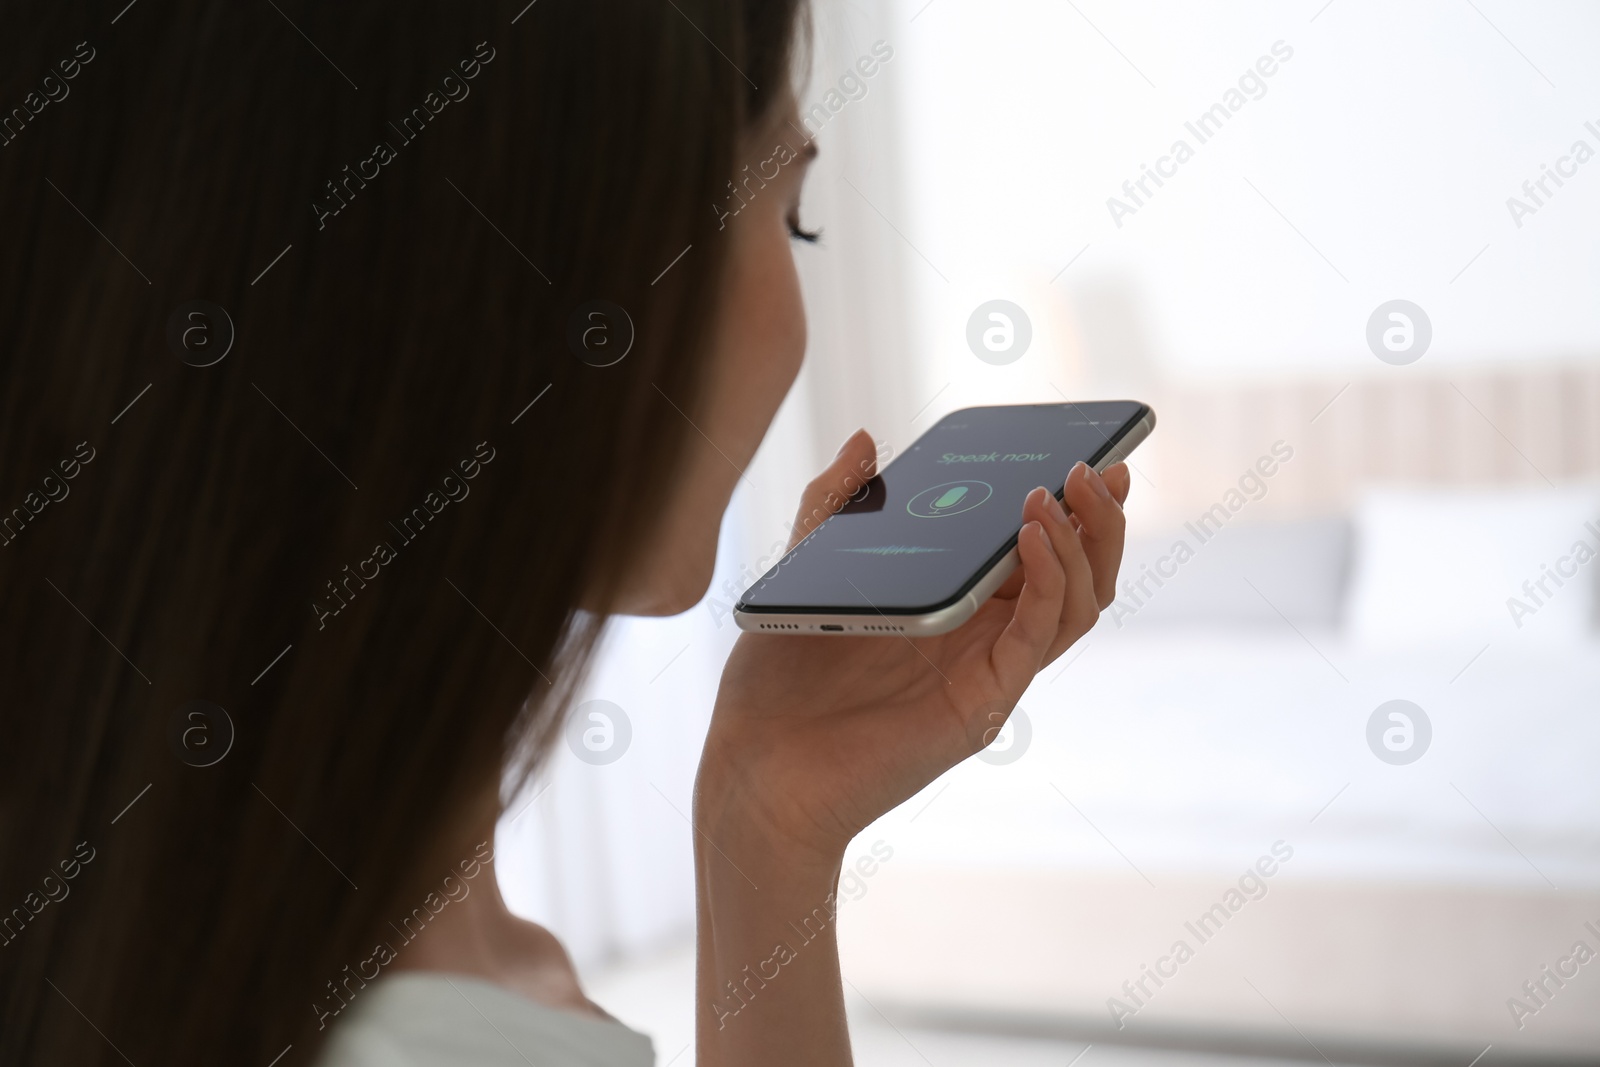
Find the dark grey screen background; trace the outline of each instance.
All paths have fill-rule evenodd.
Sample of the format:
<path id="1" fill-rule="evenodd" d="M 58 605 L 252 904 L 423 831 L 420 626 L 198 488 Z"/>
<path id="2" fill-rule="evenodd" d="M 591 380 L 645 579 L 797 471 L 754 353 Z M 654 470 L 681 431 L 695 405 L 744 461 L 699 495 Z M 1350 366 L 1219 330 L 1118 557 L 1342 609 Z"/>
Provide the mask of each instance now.
<path id="1" fill-rule="evenodd" d="M 1021 507 L 1028 493 L 1040 484 L 1057 493 L 1073 464 L 1098 460 L 1146 409 L 1141 403 L 1114 401 L 1067 404 L 980 407 L 951 412 L 880 473 L 861 495 L 832 516 L 743 594 L 740 608 L 757 611 L 830 609 L 850 613 L 914 613 L 939 608 L 965 592 L 983 564 L 1011 546 L 1020 525 Z"/>

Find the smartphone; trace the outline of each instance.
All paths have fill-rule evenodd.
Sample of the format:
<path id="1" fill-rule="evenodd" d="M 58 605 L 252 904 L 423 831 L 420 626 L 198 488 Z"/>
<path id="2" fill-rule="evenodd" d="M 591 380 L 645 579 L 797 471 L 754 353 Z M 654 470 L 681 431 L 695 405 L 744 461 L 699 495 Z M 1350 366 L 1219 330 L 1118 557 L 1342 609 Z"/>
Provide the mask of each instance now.
<path id="1" fill-rule="evenodd" d="M 1023 500 L 1037 486 L 1051 487 L 1060 500 L 1066 476 L 1079 460 L 1099 471 L 1127 457 L 1153 430 L 1156 416 L 1148 405 L 1134 401 L 1093 402 L 973 407 L 948 413 L 745 591 L 734 609 L 735 622 L 742 630 L 772 633 L 929 636 L 953 630 L 971 617 L 1017 567 Z"/>

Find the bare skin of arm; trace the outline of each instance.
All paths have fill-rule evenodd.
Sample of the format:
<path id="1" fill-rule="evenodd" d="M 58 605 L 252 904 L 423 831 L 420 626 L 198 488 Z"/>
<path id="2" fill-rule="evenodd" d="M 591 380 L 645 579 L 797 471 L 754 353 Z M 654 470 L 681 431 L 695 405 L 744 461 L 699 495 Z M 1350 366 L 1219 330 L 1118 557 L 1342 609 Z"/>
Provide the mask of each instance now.
<path id="1" fill-rule="evenodd" d="M 1125 537 L 1121 504 L 1129 489 L 1128 469 L 1119 463 L 1101 476 L 1079 464 L 1063 489 L 1068 511 L 1041 487 L 1022 506 L 1021 569 L 969 622 L 950 634 L 913 640 L 742 634 L 726 666 L 697 781 L 695 811 L 698 904 L 697 1059 L 701 1067 L 741 1065 L 846 1065 L 852 1063 L 834 918 L 836 888 L 847 845 L 866 826 L 987 743 L 1036 673 L 1086 633 L 1113 595 Z M 872 472 L 872 439 L 859 432 L 804 495 L 800 515 L 826 514 L 856 487 L 855 471 Z"/>

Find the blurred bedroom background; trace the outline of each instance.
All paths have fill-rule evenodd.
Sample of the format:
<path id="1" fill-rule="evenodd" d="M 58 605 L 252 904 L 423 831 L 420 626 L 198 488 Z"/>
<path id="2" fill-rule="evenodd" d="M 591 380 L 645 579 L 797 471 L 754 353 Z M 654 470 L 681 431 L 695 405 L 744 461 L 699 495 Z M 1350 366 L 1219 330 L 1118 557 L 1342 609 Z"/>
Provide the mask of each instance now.
<path id="1" fill-rule="evenodd" d="M 1159 428 L 1135 456 L 1124 592 L 1093 633 L 1040 676 L 994 749 L 959 766 L 866 832 L 850 853 L 893 852 L 842 893 L 841 942 L 859 1064 L 900 1065 L 1289 1062 L 1458 1065 L 1600 1060 L 1600 533 L 1600 6 L 1482 0 L 1115 4 L 1105 0 L 816 0 L 816 43 L 801 112 L 821 147 L 801 216 L 823 242 L 798 248 L 812 325 L 808 366 L 736 496 L 707 601 L 677 619 L 616 622 L 579 716 L 599 751 L 566 748 L 500 826 L 500 875 L 511 906 L 562 935 L 603 1007 L 654 1036 L 661 1065 L 693 1063 L 691 782 L 740 590 L 773 559 L 803 484 L 858 425 L 898 452 L 948 410 L 979 404 L 1133 397 L 1155 406 Z M 972 318 L 1011 333 L 1011 348 L 979 353 L 967 341 Z"/>

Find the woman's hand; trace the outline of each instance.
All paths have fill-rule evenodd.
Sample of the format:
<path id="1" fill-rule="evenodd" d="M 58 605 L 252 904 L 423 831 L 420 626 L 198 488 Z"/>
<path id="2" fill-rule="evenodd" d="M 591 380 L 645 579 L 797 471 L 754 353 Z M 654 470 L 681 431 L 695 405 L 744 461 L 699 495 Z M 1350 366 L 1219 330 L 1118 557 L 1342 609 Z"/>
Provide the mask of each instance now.
<path id="1" fill-rule="evenodd" d="M 992 740 L 1035 675 L 1087 632 L 1113 599 L 1126 530 L 1121 505 L 1129 489 L 1128 469 L 1117 463 L 1102 477 L 1080 462 L 1064 482 L 1067 510 L 1042 486 L 1029 494 L 1021 507 L 1020 568 L 962 627 L 943 635 L 918 638 L 742 634 L 727 662 L 702 760 L 697 797 L 697 825 L 715 841 L 720 828 L 756 829 L 798 857 L 833 863 L 856 833 Z M 862 430 L 848 440 L 832 464 L 805 490 L 800 515 L 825 515 L 860 485 L 858 472 L 875 473 L 872 439 Z"/>
<path id="2" fill-rule="evenodd" d="M 837 949 L 835 893 L 845 846 L 868 824 L 993 739 L 1035 674 L 1087 632 L 1113 597 L 1123 549 L 1128 469 L 1119 463 L 1102 478 L 1080 463 L 1066 479 L 1064 494 L 1070 514 L 1042 487 L 1021 504 L 1020 567 L 971 619 L 949 634 L 921 638 L 741 634 L 725 669 L 696 784 L 694 817 L 698 908 L 697 1061 L 700 1067 L 848 1065 L 851 1059 Z M 863 430 L 847 441 L 834 462 L 805 490 L 795 540 L 876 472 L 872 440 Z"/>

